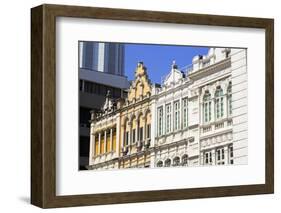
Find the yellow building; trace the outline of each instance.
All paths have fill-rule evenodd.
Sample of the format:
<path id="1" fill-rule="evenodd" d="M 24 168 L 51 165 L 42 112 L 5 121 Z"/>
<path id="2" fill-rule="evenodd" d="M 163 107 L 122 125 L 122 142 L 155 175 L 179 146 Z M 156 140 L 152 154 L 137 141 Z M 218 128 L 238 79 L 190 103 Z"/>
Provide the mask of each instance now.
<path id="1" fill-rule="evenodd" d="M 122 168 L 145 167 L 149 167 L 150 163 L 150 149 L 151 127 L 151 98 L 152 86 L 147 74 L 145 66 L 140 62 L 137 67 L 135 73 L 135 79 L 132 83 L 128 91 L 128 95 L 125 99 L 113 100 L 109 92 L 104 105 L 100 112 L 92 112 L 91 118 L 91 131 L 90 152 L 89 169 Z"/>

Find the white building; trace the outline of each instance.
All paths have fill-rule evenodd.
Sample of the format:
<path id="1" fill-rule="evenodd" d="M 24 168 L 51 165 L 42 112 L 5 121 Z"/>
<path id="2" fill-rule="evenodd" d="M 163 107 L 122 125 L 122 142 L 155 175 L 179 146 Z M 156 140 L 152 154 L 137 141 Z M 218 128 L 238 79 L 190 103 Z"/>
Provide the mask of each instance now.
<path id="1" fill-rule="evenodd" d="M 246 49 L 210 48 L 207 56 L 194 56 L 192 65 L 187 67 L 188 71 L 187 76 L 174 64 L 171 71 L 166 77 L 161 87 L 155 90 L 154 98 L 156 103 L 155 111 L 156 119 L 155 125 L 156 131 L 154 143 L 155 150 L 152 161 L 156 167 L 167 166 L 187 165 L 192 166 L 200 165 L 241 164 L 247 164 L 247 82 Z"/>

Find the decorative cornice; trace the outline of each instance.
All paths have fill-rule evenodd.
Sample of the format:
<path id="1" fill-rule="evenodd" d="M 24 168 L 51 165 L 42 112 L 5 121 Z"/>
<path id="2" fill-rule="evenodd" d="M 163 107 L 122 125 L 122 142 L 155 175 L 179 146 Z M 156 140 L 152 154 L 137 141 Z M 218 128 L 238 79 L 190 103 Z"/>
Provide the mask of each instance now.
<path id="1" fill-rule="evenodd" d="M 227 58 L 225 59 L 207 67 L 205 67 L 199 70 L 193 72 L 187 75 L 191 79 L 196 79 L 196 80 L 206 75 L 210 75 L 214 73 L 222 70 L 227 68 L 231 66 L 231 62 L 230 58 Z"/>

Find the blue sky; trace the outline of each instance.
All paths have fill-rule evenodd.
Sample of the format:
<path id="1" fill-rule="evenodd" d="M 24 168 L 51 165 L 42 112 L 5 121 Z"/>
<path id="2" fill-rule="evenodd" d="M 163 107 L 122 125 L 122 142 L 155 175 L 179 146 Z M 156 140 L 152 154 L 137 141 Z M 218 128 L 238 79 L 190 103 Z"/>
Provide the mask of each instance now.
<path id="1" fill-rule="evenodd" d="M 175 60 L 179 68 L 183 67 L 192 63 L 192 58 L 197 54 L 203 55 L 207 54 L 209 48 L 201 47 L 183 46 L 161 45 L 132 44 L 125 44 L 125 75 L 128 76 L 128 80 L 134 80 L 134 72 L 139 61 L 142 61 L 147 68 L 147 70 L 150 80 L 154 83 L 160 83 L 161 77 L 167 75 L 170 71 L 173 60 Z"/>

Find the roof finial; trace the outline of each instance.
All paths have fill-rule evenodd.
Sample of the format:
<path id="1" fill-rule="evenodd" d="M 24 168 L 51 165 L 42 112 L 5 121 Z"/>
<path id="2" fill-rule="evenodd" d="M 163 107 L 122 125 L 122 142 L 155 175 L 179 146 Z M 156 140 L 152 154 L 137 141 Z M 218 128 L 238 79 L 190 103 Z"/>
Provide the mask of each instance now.
<path id="1" fill-rule="evenodd" d="M 172 69 L 177 69 L 178 67 L 175 60 L 173 60 L 172 65 Z"/>
<path id="2" fill-rule="evenodd" d="M 137 66 L 140 67 L 142 67 L 144 65 L 142 61 L 139 61 Z"/>

